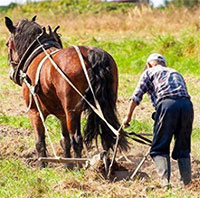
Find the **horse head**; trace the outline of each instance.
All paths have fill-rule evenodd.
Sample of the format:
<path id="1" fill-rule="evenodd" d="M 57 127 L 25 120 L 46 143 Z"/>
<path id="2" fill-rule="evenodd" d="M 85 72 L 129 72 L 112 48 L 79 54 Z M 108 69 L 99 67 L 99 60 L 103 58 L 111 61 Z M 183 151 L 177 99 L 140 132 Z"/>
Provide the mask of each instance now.
<path id="1" fill-rule="evenodd" d="M 50 26 L 48 26 L 49 31 L 49 35 L 53 37 L 58 44 L 59 44 L 62 49 L 63 47 L 61 39 L 61 35 L 57 33 L 57 30 L 61 27 L 59 25 L 57 26 L 56 27 L 53 32 Z"/>
<path id="2" fill-rule="evenodd" d="M 10 36 L 6 44 L 6 45 L 8 49 L 8 58 L 9 62 L 11 65 L 12 66 L 10 76 L 12 80 L 13 76 L 13 75 L 17 65 L 18 65 L 26 50 L 29 46 L 36 38 L 42 31 L 42 27 L 34 21 L 36 20 L 36 16 L 35 15 L 30 21 L 26 19 L 24 19 L 20 20 L 15 26 L 12 21 L 9 17 L 5 17 L 5 24 L 8 29 L 10 33 Z"/>
<path id="3" fill-rule="evenodd" d="M 9 55 L 12 57 L 9 57 L 15 61 L 15 62 L 19 62 L 19 61 L 22 57 L 24 53 L 31 43 L 36 39 L 38 35 L 42 33 L 42 27 L 38 24 L 35 22 L 36 18 L 36 16 L 34 16 L 31 21 L 24 19 L 20 20 L 16 25 L 13 25 L 13 23 L 11 19 L 7 17 L 5 17 L 5 22 L 6 26 L 11 34 L 10 38 L 8 39 L 7 46 L 9 49 Z M 15 55 L 15 56 L 13 55 L 14 53 Z"/>
<path id="4" fill-rule="evenodd" d="M 62 48 L 62 43 L 60 39 L 60 35 L 56 32 L 59 27 L 59 26 L 56 27 L 54 31 L 53 32 L 49 26 L 49 33 L 47 33 L 45 27 L 43 27 L 34 21 L 36 21 L 36 16 L 34 16 L 30 21 L 27 19 L 23 19 L 19 21 L 16 25 L 13 25 L 13 23 L 11 19 L 7 17 L 5 17 L 5 22 L 6 26 L 11 34 L 6 45 L 7 45 L 8 49 L 8 58 L 9 62 L 12 66 L 10 76 L 10 78 L 16 82 L 16 74 L 18 74 L 19 69 L 22 69 L 25 62 L 29 56 L 33 51 L 35 49 L 40 45 L 45 42 L 52 41 L 58 45 L 55 45 L 59 48 Z M 18 81 L 17 84 L 19 84 Z"/>

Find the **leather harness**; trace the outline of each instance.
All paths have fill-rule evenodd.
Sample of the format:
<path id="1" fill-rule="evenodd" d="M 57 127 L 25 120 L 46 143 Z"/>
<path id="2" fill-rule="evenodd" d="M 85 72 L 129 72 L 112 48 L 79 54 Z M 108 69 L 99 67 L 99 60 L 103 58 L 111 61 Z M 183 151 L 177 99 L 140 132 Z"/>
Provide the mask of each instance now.
<path id="1" fill-rule="evenodd" d="M 54 47 L 58 49 L 61 49 L 62 47 L 56 40 L 54 37 L 50 38 L 46 38 L 45 30 L 43 28 L 43 32 L 33 41 L 25 52 L 22 58 L 14 70 L 14 72 L 12 80 L 17 84 L 20 86 L 22 86 L 22 81 L 20 76 L 20 72 L 26 73 L 29 66 L 36 56 L 43 52 L 44 48 L 46 50 L 52 47 Z M 56 52 L 58 51 L 57 49 Z"/>

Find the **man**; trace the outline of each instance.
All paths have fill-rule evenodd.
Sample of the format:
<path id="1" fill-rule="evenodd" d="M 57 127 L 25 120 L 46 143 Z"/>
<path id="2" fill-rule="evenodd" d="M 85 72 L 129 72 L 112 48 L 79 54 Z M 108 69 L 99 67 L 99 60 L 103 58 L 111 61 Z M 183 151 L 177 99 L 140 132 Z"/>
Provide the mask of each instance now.
<path id="1" fill-rule="evenodd" d="M 169 156 L 170 152 L 170 145 L 173 135 L 175 140 L 172 154 L 172 158 L 178 161 L 178 165 L 181 179 L 185 185 L 189 184 L 191 180 L 191 163 L 190 158 L 192 125 L 193 121 L 193 106 L 190 100 L 190 97 L 187 91 L 186 85 L 184 80 L 180 73 L 173 69 L 166 67 L 166 59 L 160 54 L 155 53 L 150 55 L 147 61 L 146 68 L 141 77 L 132 97 L 131 96 L 127 116 L 123 122 L 125 126 L 129 126 L 134 109 L 139 105 L 144 94 L 147 93 L 150 97 L 153 105 L 156 111 L 153 117 L 155 121 L 153 131 L 154 135 L 150 152 L 150 154 L 156 166 L 158 174 L 162 180 L 162 186 L 169 186 L 170 178 L 170 160 Z"/>

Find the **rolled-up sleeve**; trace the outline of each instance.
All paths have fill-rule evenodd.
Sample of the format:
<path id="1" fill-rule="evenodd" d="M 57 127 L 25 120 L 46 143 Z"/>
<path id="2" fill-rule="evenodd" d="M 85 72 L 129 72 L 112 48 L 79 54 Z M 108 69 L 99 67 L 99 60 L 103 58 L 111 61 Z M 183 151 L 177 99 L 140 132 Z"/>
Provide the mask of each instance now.
<path id="1" fill-rule="evenodd" d="M 142 100 L 143 96 L 147 91 L 148 90 L 148 86 L 150 79 L 147 73 L 147 70 L 145 70 L 141 76 L 136 88 L 133 94 L 130 98 L 130 100 L 132 100 L 138 104 L 139 105 Z"/>

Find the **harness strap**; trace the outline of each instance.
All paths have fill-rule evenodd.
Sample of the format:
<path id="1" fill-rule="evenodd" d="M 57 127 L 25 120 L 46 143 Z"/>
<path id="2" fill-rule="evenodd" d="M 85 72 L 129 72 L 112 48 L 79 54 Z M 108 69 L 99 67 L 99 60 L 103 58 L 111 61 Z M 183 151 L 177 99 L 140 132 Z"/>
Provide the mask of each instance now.
<path id="1" fill-rule="evenodd" d="M 83 58 L 82 54 L 81 53 L 79 48 L 78 47 L 78 46 L 73 45 L 73 46 L 75 49 L 79 57 L 79 59 L 81 63 L 82 68 L 84 72 L 86 78 L 90 89 L 92 93 L 95 103 L 96 108 L 97 108 L 102 115 L 103 115 L 100 105 L 98 101 L 99 100 L 97 100 L 92 87 L 88 74 Z"/>
<path id="2" fill-rule="evenodd" d="M 38 99 L 36 94 L 34 90 L 34 86 L 31 85 L 27 80 L 27 75 L 25 73 L 24 74 L 22 70 L 20 70 L 20 76 L 23 81 L 29 89 L 29 90 L 32 95 L 34 100 L 40 116 L 40 118 L 43 124 L 45 131 L 45 135 L 46 133 L 50 143 L 50 145 L 52 149 L 53 153 L 55 157 L 55 158 L 59 159 L 59 157 L 57 155 L 52 142 L 47 128 L 46 126 L 44 117 L 42 113 Z"/>
<path id="3" fill-rule="evenodd" d="M 119 134 L 118 130 L 117 130 L 109 123 L 107 121 L 103 115 L 102 115 L 101 111 L 98 110 L 97 107 L 93 106 L 85 97 L 76 87 L 71 81 L 68 77 L 62 70 L 54 61 L 44 48 L 43 49 L 43 50 L 48 57 L 54 67 L 60 74 L 72 87 L 86 102 L 99 117 L 103 120 L 116 136 L 120 135 Z M 38 42 L 40 43 L 39 39 Z M 120 126 L 119 131 L 121 128 Z"/>
<path id="4" fill-rule="evenodd" d="M 86 78 L 90 89 L 92 93 L 95 103 L 96 108 L 90 103 L 90 107 L 92 105 L 93 107 L 93 111 L 94 109 L 95 108 L 95 112 L 107 125 L 113 132 L 117 137 L 119 134 L 120 129 L 121 131 L 122 126 L 122 124 L 118 130 L 117 130 L 111 125 L 108 123 L 104 116 L 99 103 L 98 100 L 97 100 L 92 87 L 88 74 L 83 58 L 79 48 L 78 47 L 78 46 L 73 45 L 73 46 L 75 49 L 79 57 L 81 64 L 82 67 Z"/>
<path id="5" fill-rule="evenodd" d="M 45 56 L 40 63 L 37 69 L 36 74 L 35 83 L 35 87 L 38 85 L 39 81 L 40 73 L 45 61 L 47 60 L 48 56 Z M 49 53 L 49 57 L 50 56 L 58 52 L 59 50 L 60 49 L 56 49 L 56 50 Z"/>
<path id="6" fill-rule="evenodd" d="M 15 68 L 15 71 L 13 75 L 13 79 L 12 80 L 17 84 L 21 86 L 22 86 L 22 82 L 20 81 L 20 77 L 21 69 L 24 73 L 27 70 L 29 65 L 34 58 L 43 51 L 44 48 L 47 49 L 51 47 L 54 47 L 59 49 L 63 47 L 56 41 L 54 37 L 48 38 L 47 40 L 46 36 L 46 32 L 45 28 L 43 28 L 42 33 L 36 37 L 36 38 L 29 46 L 24 53 L 21 59 Z M 40 41 L 40 45 L 38 48 L 38 41 Z M 41 46 L 42 44 L 43 46 L 43 47 Z M 14 63 L 13 63 L 11 64 L 16 64 Z"/>
<path id="7" fill-rule="evenodd" d="M 32 85 L 32 90 L 35 94 L 36 92 L 37 87 L 39 84 L 40 73 L 45 61 L 47 60 L 48 56 L 45 56 L 40 62 L 36 72 L 35 83 L 33 87 Z M 29 96 L 29 103 L 28 107 L 26 111 L 27 112 L 30 110 L 32 102 L 32 95 L 30 91 Z M 49 55 L 52 55 L 58 52 L 59 50 L 60 49 L 56 49 L 56 50 L 49 53 Z M 42 46 L 39 46 L 36 50 L 36 52 L 39 47 L 42 48 Z"/>
<path id="8" fill-rule="evenodd" d="M 38 46 L 30 55 L 27 59 L 24 64 L 23 71 L 23 72 L 27 72 L 26 71 L 29 65 L 35 56 L 36 56 L 40 53 L 42 52 L 42 47 L 43 46 L 45 48 L 49 48 L 50 46 L 54 47 L 55 43 L 56 42 L 49 41 L 48 42 L 41 44 L 43 45 L 41 46 Z"/>

